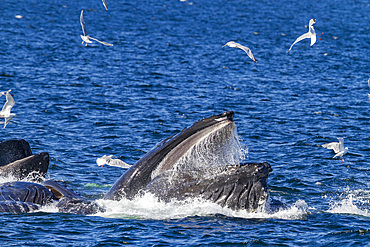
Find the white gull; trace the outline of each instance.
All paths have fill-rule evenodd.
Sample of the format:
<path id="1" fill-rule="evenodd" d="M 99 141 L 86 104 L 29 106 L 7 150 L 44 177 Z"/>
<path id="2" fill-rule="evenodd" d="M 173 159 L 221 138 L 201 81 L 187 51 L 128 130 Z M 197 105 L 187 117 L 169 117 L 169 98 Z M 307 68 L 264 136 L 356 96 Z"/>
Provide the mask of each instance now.
<path id="1" fill-rule="evenodd" d="M 85 23 L 83 17 L 83 9 L 81 12 L 80 19 L 80 23 L 82 27 L 83 35 L 80 35 L 83 41 L 82 40 L 82 45 L 85 41 L 87 47 L 87 43 L 92 43 L 91 39 L 92 40 L 96 41 L 104 45 L 108 46 L 112 46 L 114 45 L 103 41 L 100 41 L 88 35 L 86 29 Z"/>
<path id="2" fill-rule="evenodd" d="M 331 149 L 337 154 L 332 158 L 341 157 L 342 162 L 344 162 L 343 155 L 347 153 L 348 149 L 348 147 L 344 147 L 344 139 L 342 138 L 336 138 L 340 141 L 338 142 L 333 142 L 326 144 L 322 145 L 323 148 Z"/>
<path id="3" fill-rule="evenodd" d="M 232 48 L 237 48 L 241 49 L 246 52 L 249 57 L 255 62 L 257 62 L 257 61 L 253 55 L 250 49 L 250 48 L 247 47 L 233 41 L 229 41 L 231 42 L 228 42 L 224 45 L 222 47 L 228 46 Z"/>
<path id="4" fill-rule="evenodd" d="M 9 91 L 0 92 L 0 97 L 3 95 L 7 96 L 6 97 L 6 101 L 1 111 L 0 112 L 0 118 L 4 118 L 4 122 L 0 122 L 0 124 L 4 123 L 4 129 L 6 126 L 10 121 L 13 117 L 17 117 L 16 114 L 12 113 L 11 112 L 12 107 L 15 105 L 15 102 L 11 94 L 10 93 L 11 90 L 7 90 Z"/>
<path id="5" fill-rule="evenodd" d="M 311 19 L 309 22 L 309 31 L 306 33 L 297 38 L 293 44 L 291 46 L 287 52 L 288 52 L 292 49 L 293 45 L 300 41 L 304 39 L 309 38 L 311 39 L 311 43 L 310 46 L 312 46 L 316 41 L 316 34 L 313 25 L 314 24 L 316 23 L 316 19 Z"/>
<path id="6" fill-rule="evenodd" d="M 108 155 L 110 156 L 105 155 L 100 158 L 97 158 L 96 162 L 98 166 L 103 167 L 106 163 L 106 165 L 118 167 L 125 168 L 129 168 L 132 166 L 119 159 L 112 159 L 113 155 Z"/>

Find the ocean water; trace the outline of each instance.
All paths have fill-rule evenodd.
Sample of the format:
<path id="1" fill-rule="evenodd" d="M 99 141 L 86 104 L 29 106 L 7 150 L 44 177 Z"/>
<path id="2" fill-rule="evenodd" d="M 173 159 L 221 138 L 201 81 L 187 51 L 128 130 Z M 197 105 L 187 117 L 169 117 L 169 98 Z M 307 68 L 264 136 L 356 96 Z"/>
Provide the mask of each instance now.
<path id="1" fill-rule="evenodd" d="M 100 0 L 62 1 L 49 0 L 9 1 L 0 0 L 0 91 L 11 89 L 16 103 L 13 110 L 18 116 L 4 129 L 0 129 L 0 140 L 23 138 L 29 142 L 34 153 L 48 151 L 51 157 L 48 177 L 109 208 L 107 213 L 89 216 L 59 213 L 52 205 L 37 212 L 18 215 L 0 214 L 0 241 L 3 246 L 118 246 L 125 244 L 148 246 L 158 245 L 217 246 L 239 245 L 244 246 L 369 246 L 370 214 L 369 148 L 370 139 L 369 88 L 367 84 L 370 74 L 370 4 L 369 0 L 319 1 L 298 0 L 265 1 L 236 0 L 138 1 L 108 1 L 109 11 L 105 10 Z M 132 201 L 108 202 L 100 200 L 125 170 L 114 167 L 99 168 L 95 162 L 98 157 L 109 154 L 133 164 L 156 144 L 200 119 L 232 109 L 240 140 L 248 149 L 247 161 L 268 161 L 273 169 L 268 182 L 270 196 L 285 203 L 288 207 L 275 213 L 234 211 L 196 199 L 185 202 L 158 203 L 150 194 Z M 286 51 L 297 37 L 306 32 L 310 18 L 318 20 L 314 26 L 320 38 L 311 48 L 309 40 L 298 42 L 287 55 Z M 110 48 L 97 43 L 81 45 L 79 16 L 83 8 L 88 35 L 113 44 Z M 349 150 L 343 160 L 333 159 L 334 153 L 320 146 L 336 140 L 342 136 Z M 249 47 L 258 61 L 254 63 L 242 50 L 221 46 L 232 40 Z"/>

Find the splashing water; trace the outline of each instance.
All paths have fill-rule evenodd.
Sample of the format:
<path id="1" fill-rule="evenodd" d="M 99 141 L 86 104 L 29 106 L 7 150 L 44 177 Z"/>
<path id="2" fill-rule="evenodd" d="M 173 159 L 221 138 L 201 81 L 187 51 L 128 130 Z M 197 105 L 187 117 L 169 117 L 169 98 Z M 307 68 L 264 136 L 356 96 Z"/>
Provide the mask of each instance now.
<path id="1" fill-rule="evenodd" d="M 221 214 L 230 217 L 236 217 L 250 219 L 281 219 L 294 220 L 304 218 L 308 212 L 308 205 L 303 200 L 299 200 L 290 207 L 287 207 L 274 213 L 269 213 L 262 209 L 257 212 L 249 212 L 245 210 L 234 210 L 222 207 L 215 203 L 199 198 L 193 198 L 182 201 L 178 201 L 174 200 L 168 203 L 161 202 L 153 195 L 147 192 L 144 196 L 138 197 L 133 200 L 122 199 L 121 201 L 114 201 L 101 199 L 96 201 L 100 206 L 106 208 L 107 211 L 103 213 L 98 213 L 93 216 L 99 216 L 108 218 L 145 219 L 153 219 L 157 220 L 172 219 L 177 219 L 194 216 L 205 216 Z"/>
<path id="2" fill-rule="evenodd" d="M 356 190 L 352 191 L 349 191 L 340 195 L 341 200 L 332 202 L 330 207 L 328 211 L 326 212 L 337 214 L 351 214 L 363 216 L 368 217 L 370 217 L 370 211 L 369 207 L 370 203 L 370 191 Z"/>
<path id="3" fill-rule="evenodd" d="M 203 138 L 195 145 L 182 157 L 175 163 L 173 170 L 176 171 L 175 174 L 185 171 L 190 171 L 194 174 L 202 173 L 206 177 L 211 177 L 215 174 L 217 174 L 217 169 L 225 166 L 226 165 L 233 165 L 242 163 L 245 159 L 248 152 L 248 148 L 241 145 L 240 139 L 237 134 L 236 125 L 234 124 L 229 124 L 230 127 L 226 127 L 211 133 Z"/>
<path id="4" fill-rule="evenodd" d="M 12 174 L 5 176 L 0 176 L 0 184 L 10 182 L 18 181 L 29 182 L 42 181 L 47 179 L 47 177 L 44 178 L 44 176 L 38 172 L 36 171 L 32 171 L 34 172 L 29 173 L 26 177 L 20 180 L 15 176 L 11 175 Z"/>

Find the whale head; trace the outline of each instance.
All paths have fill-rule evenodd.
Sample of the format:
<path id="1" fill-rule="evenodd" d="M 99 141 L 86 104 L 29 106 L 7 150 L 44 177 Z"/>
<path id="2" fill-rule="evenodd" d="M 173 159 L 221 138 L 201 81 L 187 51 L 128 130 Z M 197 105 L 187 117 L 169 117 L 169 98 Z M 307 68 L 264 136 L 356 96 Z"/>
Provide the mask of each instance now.
<path id="1" fill-rule="evenodd" d="M 185 199 L 191 197 L 201 197 L 232 208 L 256 208 L 260 201 L 267 200 L 267 178 L 271 169 L 268 163 L 239 164 L 242 160 L 243 152 L 239 152 L 240 148 L 236 134 L 236 126 L 233 120 L 234 112 L 230 111 L 218 115 L 214 115 L 196 122 L 189 127 L 157 144 L 154 148 L 145 155 L 124 174 L 118 179 L 106 195 L 104 199 L 119 200 L 123 198 L 132 199 L 143 192 L 149 192 L 164 200 L 179 199 Z"/>

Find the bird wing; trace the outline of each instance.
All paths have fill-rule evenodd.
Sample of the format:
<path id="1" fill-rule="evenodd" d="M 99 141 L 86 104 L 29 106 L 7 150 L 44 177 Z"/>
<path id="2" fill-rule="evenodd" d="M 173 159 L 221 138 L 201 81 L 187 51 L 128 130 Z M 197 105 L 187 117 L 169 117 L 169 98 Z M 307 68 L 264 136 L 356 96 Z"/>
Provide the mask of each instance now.
<path id="1" fill-rule="evenodd" d="M 6 117 L 5 120 L 4 127 L 2 128 L 5 128 L 10 121 L 14 116 L 9 116 L 11 117 Z"/>
<path id="2" fill-rule="evenodd" d="M 251 51 L 248 47 L 238 44 L 237 45 L 236 47 L 241 49 L 246 52 L 249 57 L 255 62 L 257 62 L 257 61 L 253 55 Z"/>
<path id="3" fill-rule="evenodd" d="M 114 166 L 124 168 L 128 168 L 132 166 L 119 159 L 112 159 L 110 163 L 107 165 Z"/>
<path id="4" fill-rule="evenodd" d="M 84 20 L 83 17 L 83 9 L 81 12 L 80 19 L 80 23 L 82 27 L 82 29 L 84 36 L 87 36 L 87 33 Z"/>
<path id="5" fill-rule="evenodd" d="M 9 92 L 6 92 L 6 101 L 2 109 L 3 114 L 4 113 L 7 112 L 9 115 L 12 108 L 15 104 L 15 102 L 13 98 Z"/>
<path id="6" fill-rule="evenodd" d="M 370 77 L 368 80 L 368 85 L 370 89 Z"/>
<path id="7" fill-rule="evenodd" d="M 315 45 L 316 39 L 316 33 L 312 33 L 314 34 L 311 34 L 311 41 L 310 45 L 311 47 L 314 43 Z"/>
<path id="8" fill-rule="evenodd" d="M 336 153 L 340 152 L 339 151 L 339 143 L 337 142 L 334 142 L 330 143 L 322 145 L 323 148 L 331 149 Z"/>
<path id="9" fill-rule="evenodd" d="M 230 41 L 228 42 L 224 45 L 222 47 L 228 46 L 231 47 L 237 47 L 237 45 L 241 45 L 233 41 Z"/>
<path id="10" fill-rule="evenodd" d="M 333 158 L 338 157 L 343 157 L 343 155 L 347 153 L 348 149 L 347 147 L 346 149 L 344 149 L 341 151 L 337 153 L 336 154 Z"/>
<path id="11" fill-rule="evenodd" d="M 338 150 L 339 152 L 343 152 L 345 150 L 344 145 L 344 139 L 342 138 L 338 138 L 339 142 L 338 146 Z"/>
<path id="12" fill-rule="evenodd" d="M 306 33 L 297 38 L 295 41 L 291 46 L 288 51 L 289 52 L 296 43 L 302 40 L 307 38 L 311 38 L 311 33 L 307 32 L 309 33 Z M 316 37 L 315 38 L 316 40 Z"/>
<path id="13" fill-rule="evenodd" d="M 107 5 L 107 1 L 106 0 L 102 0 L 104 6 L 106 10 L 108 10 Z"/>
<path id="14" fill-rule="evenodd" d="M 336 153 L 333 157 L 334 158 L 338 157 L 342 157 L 343 156 L 342 152 L 340 152 Z"/>
<path id="15" fill-rule="evenodd" d="M 108 46 L 112 46 L 114 45 L 103 41 L 100 41 L 94 38 L 90 37 L 89 38 L 98 42 L 104 45 Z"/>

